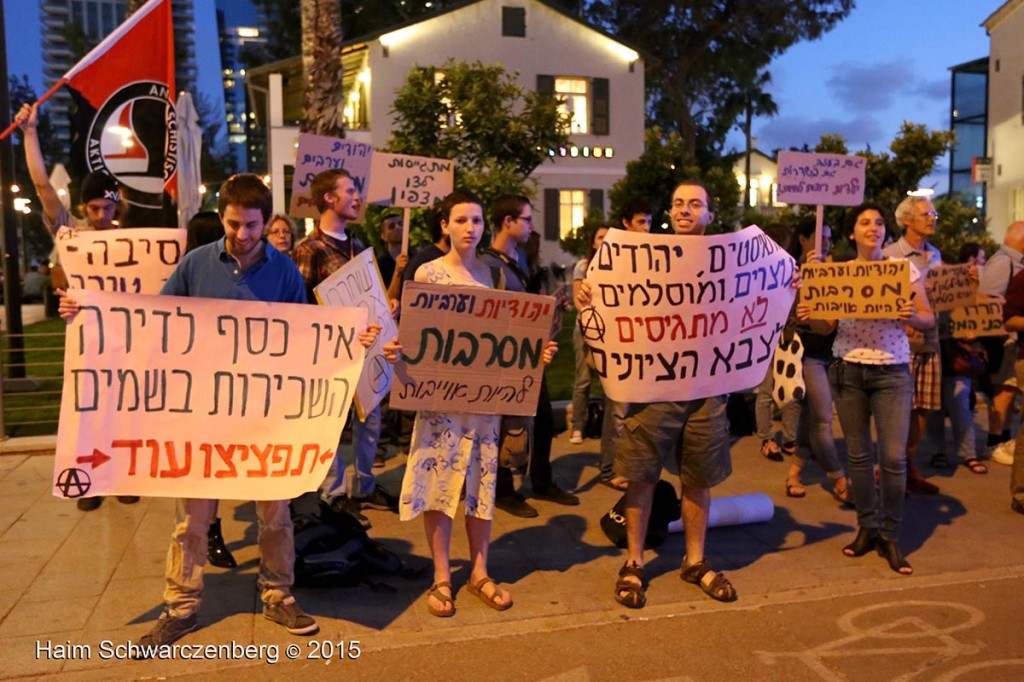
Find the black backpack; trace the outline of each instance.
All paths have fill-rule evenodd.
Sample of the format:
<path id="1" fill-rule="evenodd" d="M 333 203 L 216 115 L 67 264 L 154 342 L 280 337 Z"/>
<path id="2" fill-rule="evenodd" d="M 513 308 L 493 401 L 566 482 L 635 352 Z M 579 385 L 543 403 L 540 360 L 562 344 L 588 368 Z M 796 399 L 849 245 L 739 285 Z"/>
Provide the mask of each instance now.
<path id="1" fill-rule="evenodd" d="M 603 398 L 590 398 L 587 407 L 587 413 L 584 425 L 583 434 L 585 438 L 592 439 L 600 439 L 602 436 L 603 422 L 605 410 L 604 409 L 605 402 Z"/>
<path id="2" fill-rule="evenodd" d="M 304 515 L 295 518 L 295 585 L 313 587 L 351 586 L 363 584 L 396 592 L 392 586 L 376 582 L 374 578 L 381 575 L 394 575 L 403 572 L 403 565 L 400 558 L 378 542 L 371 539 L 356 519 L 348 514 L 334 511 L 321 501 L 318 516 Z"/>
<path id="3" fill-rule="evenodd" d="M 668 524 L 679 519 L 681 515 L 680 501 L 672 484 L 660 479 L 654 489 L 652 506 L 645 543 L 645 549 L 658 548 L 664 541 L 668 533 Z M 613 544 L 621 548 L 627 548 L 625 513 L 625 493 L 612 508 L 602 516 L 600 523 L 602 529 Z"/>

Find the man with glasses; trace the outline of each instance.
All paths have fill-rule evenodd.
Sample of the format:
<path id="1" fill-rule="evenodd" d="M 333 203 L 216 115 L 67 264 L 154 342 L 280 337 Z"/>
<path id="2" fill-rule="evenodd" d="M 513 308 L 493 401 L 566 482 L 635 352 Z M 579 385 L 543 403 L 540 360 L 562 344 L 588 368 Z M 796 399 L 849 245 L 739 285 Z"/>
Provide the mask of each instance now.
<path id="1" fill-rule="evenodd" d="M 907 328 L 911 351 L 911 371 L 914 384 L 913 408 L 906 449 L 907 463 L 907 490 L 921 494 L 935 495 L 939 492 L 938 486 L 923 477 L 914 464 L 914 455 L 926 428 L 928 412 L 941 410 L 941 362 L 939 352 L 938 324 L 923 333 Z M 941 265 L 941 253 L 927 241 L 935 232 L 938 215 L 933 204 L 928 198 L 920 196 L 908 196 L 895 209 L 896 222 L 905 229 L 901 238 L 883 249 L 883 256 L 906 259 L 915 265 L 925 278 L 930 269 Z"/>

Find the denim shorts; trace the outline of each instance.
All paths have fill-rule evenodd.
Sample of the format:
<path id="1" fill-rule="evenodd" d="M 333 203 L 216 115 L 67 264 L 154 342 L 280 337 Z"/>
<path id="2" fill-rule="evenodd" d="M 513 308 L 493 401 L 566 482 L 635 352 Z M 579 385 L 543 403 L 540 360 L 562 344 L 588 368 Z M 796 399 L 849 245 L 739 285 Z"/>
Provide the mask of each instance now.
<path id="1" fill-rule="evenodd" d="M 700 488 L 711 488 L 721 483 L 732 473 L 728 423 L 726 415 L 726 396 L 720 396 L 692 401 L 645 403 L 634 403 L 627 406 L 617 447 L 614 469 L 616 473 L 631 481 L 654 483 L 660 479 L 664 458 L 673 455 L 678 465 L 680 479 L 683 485 Z"/>

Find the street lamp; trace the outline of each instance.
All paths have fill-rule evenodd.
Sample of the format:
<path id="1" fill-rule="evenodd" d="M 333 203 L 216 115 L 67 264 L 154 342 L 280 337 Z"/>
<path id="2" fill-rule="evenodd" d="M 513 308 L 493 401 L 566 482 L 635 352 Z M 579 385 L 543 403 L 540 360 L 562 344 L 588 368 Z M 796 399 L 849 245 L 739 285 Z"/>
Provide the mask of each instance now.
<path id="1" fill-rule="evenodd" d="M 16 196 L 13 202 L 14 207 L 18 214 L 18 239 L 20 243 L 21 267 L 21 275 L 23 276 L 28 270 L 28 260 L 23 220 L 23 215 L 31 213 L 31 200 L 27 198 Z M 12 193 L 17 194 L 20 192 L 20 186 L 16 184 L 12 184 L 11 189 Z"/>

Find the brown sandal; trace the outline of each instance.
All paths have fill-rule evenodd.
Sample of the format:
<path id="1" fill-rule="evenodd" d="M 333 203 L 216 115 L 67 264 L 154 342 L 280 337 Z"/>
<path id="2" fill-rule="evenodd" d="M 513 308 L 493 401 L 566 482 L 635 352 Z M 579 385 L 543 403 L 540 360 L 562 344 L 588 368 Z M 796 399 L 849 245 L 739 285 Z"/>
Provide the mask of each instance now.
<path id="1" fill-rule="evenodd" d="M 491 577 L 485 577 L 475 583 L 471 582 L 467 584 L 467 588 L 471 594 L 478 597 L 481 601 L 491 608 L 498 611 L 503 611 L 512 607 L 513 603 L 507 591 L 503 590 Z M 489 583 L 494 585 L 494 591 L 490 596 L 484 595 L 483 588 Z M 496 600 L 500 597 L 507 597 L 508 601 L 503 603 Z"/>
<path id="2" fill-rule="evenodd" d="M 684 563 L 680 578 L 686 582 L 697 585 L 709 596 L 718 601 L 730 602 L 737 600 L 737 591 L 723 573 L 714 571 L 707 560 L 703 560 L 696 564 L 687 567 L 684 556 Z M 706 584 L 702 579 L 709 574 L 713 574 L 712 580 Z"/>
<path id="3" fill-rule="evenodd" d="M 451 582 L 443 581 L 433 585 L 428 594 L 428 601 L 427 605 L 429 613 L 435 617 L 444 618 L 455 616 L 455 609 L 453 596 L 443 594 L 440 590 L 442 588 L 447 588 L 452 592 Z M 429 601 L 430 596 L 442 603 L 444 608 L 438 608 L 433 606 Z M 447 608 L 450 603 L 451 609 Z"/>
<path id="4" fill-rule="evenodd" d="M 615 586 L 615 598 L 617 602 L 629 608 L 636 609 L 644 607 L 646 603 L 646 590 L 649 584 L 644 569 L 635 562 L 631 564 L 627 561 L 619 571 L 619 578 Z M 639 581 L 639 585 L 635 580 L 628 580 L 627 576 L 634 578 Z"/>
<path id="5" fill-rule="evenodd" d="M 852 501 L 849 482 L 847 478 L 844 476 L 839 479 L 835 479 L 831 493 L 834 498 L 842 505 L 845 507 L 852 507 L 854 506 Z M 841 479 L 845 484 L 840 488 L 838 484 Z"/>
<path id="6" fill-rule="evenodd" d="M 803 498 L 806 494 L 806 488 L 803 486 L 798 477 L 791 476 L 786 479 L 785 488 L 786 486 L 786 496 L 793 498 Z"/>

